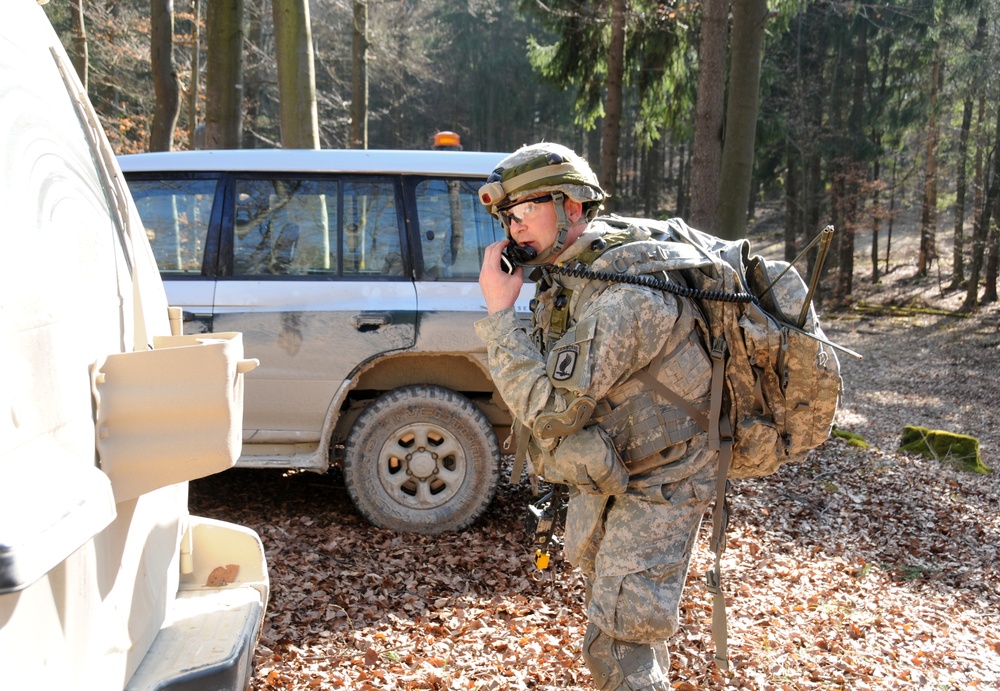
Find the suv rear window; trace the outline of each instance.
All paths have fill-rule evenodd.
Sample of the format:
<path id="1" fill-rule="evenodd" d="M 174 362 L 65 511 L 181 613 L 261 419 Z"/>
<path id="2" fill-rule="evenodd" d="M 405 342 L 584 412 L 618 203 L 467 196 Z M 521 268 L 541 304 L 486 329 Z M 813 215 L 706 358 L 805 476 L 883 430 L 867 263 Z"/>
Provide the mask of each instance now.
<path id="1" fill-rule="evenodd" d="M 237 178 L 235 182 L 235 217 L 233 247 L 233 276 L 283 275 L 323 275 L 351 277 L 400 277 L 405 275 L 394 185 L 390 180 L 369 179 L 356 180 L 283 178 Z"/>
<path id="2" fill-rule="evenodd" d="M 166 179 L 162 180 L 135 180 L 128 182 L 152 248 L 160 272 L 166 274 L 201 274 L 204 250 L 218 183 L 217 179 Z"/>

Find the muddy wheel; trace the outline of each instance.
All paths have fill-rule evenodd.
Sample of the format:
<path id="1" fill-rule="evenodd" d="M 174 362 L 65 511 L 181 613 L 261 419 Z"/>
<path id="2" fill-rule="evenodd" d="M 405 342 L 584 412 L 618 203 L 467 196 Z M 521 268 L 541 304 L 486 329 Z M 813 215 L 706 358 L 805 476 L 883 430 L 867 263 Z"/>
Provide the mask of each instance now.
<path id="1" fill-rule="evenodd" d="M 466 398 L 445 388 L 434 386 L 412 386 L 394 390 L 382 395 L 359 416 L 346 443 L 343 468 L 346 486 L 357 508 L 372 524 L 395 531 L 434 534 L 467 528 L 483 513 L 494 497 L 498 480 L 500 455 L 496 438 L 485 415 Z"/>

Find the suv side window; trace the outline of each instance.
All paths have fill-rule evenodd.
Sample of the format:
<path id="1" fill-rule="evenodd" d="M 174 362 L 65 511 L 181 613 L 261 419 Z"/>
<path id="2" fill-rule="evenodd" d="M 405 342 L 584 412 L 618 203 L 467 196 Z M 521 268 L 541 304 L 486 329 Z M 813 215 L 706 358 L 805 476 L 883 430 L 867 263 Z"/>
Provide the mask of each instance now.
<path id="1" fill-rule="evenodd" d="M 404 276 L 404 268 L 394 186 L 389 180 L 356 180 L 275 178 L 271 179 L 237 178 L 235 182 L 235 227 L 233 276 L 289 275 L 370 276 Z"/>
<path id="2" fill-rule="evenodd" d="M 218 181 L 214 179 L 183 179 L 143 180 L 129 180 L 129 185 L 158 266 L 161 273 L 167 275 L 200 275 L 202 271 L 202 262 Z"/>
<path id="3" fill-rule="evenodd" d="M 504 237 L 501 227 L 480 202 L 478 196 L 479 182 L 455 179 L 450 180 L 434 179 L 419 181 L 415 187 L 417 217 L 423 260 L 423 278 L 427 280 L 453 279 L 478 280 L 485 247 Z"/>

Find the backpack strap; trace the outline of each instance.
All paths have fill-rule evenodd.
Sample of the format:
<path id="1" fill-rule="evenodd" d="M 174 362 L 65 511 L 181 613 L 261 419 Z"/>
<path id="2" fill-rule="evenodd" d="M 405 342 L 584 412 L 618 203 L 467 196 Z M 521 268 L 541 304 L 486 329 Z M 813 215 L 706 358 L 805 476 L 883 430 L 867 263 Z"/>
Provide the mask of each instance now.
<path id="1" fill-rule="evenodd" d="M 608 250 L 636 240 L 637 239 L 627 227 L 616 226 L 616 230 L 613 232 L 606 233 L 596 240 L 586 249 L 581 252 L 570 261 L 577 261 L 585 265 L 589 266 L 602 254 Z"/>
<path id="2" fill-rule="evenodd" d="M 582 251 L 566 264 L 577 267 L 589 267 L 600 255 L 609 250 L 635 240 L 631 232 L 627 230 L 618 230 L 605 234 L 592 242 L 590 246 Z M 550 344 L 556 341 L 564 335 L 569 327 L 570 312 L 569 307 L 573 298 L 574 290 L 566 285 L 560 284 L 558 293 L 554 299 L 556 306 L 552 311 L 547 337 Z"/>
<path id="3" fill-rule="evenodd" d="M 636 373 L 646 385 L 654 389 L 699 424 L 709 434 L 709 448 L 719 452 L 716 488 L 716 498 L 712 513 L 713 529 L 709 547 L 714 554 L 714 567 L 706 572 L 706 590 L 713 595 L 713 609 L 712 630 L 716 651 L 715 656 L 716 664 L 724 671 L 729 671 L 727 631 L 727 619 L 721 573 L 721 557 L 726 545 L 726 535 L 729 519 L 729 507 L 727 496 L 729 486 L 728 477 L 734 441 L 733 432 L 728 414 L 723 409 L 727 344 L 723 336 L 714 340 L 709 354 L 712 361 L 712 374 L 708 415 L 655 378 L 650 370 L 657 371 L 662 361 L 671 354 L 660 354 L 648 367 Z"/>
<path id="4" fill-rule="evenodd" d="M 637 373 L 642 380 L 695 420 L 709 434 L 709 448 L 719 452 L 716 488 L 716 498 L 712 513 L 713 529 L 709 546 L 714 555 L 714 567 L 706 572 L 706 590 L 713 595 L 713 609 L 712 630 L 716 651 L 715 656 L 716 664 L 724 671 L 729 671 L 726 608 L 721 576 L 721 557 L 726 545 L 726 535 L 729 519 L 729 506 L 727 498 L 729 483 L 727 478 L 731 462 L 734 440 L 732 427 L 727 413 L 723 411 L 726 356 L 727 346 L 724 338 L 720 337 L 715 340 L 709 354 L 712 361 L 712 375 L 710 393 L 710 408 L 707 415 L 657 380 L 647 368 Z M 660 355 L 651 365 L 657 367 L 667 355 Z"/>
<path id="5" fill-rule="evenodd" d="M 715 655 L 716 664 L 724 671 L 729 671 L 727 631 L 727 619 L 724 594 L 721 575 L 721 557 L 726 545 L 725 537 L 729 519 L 729 506 L 727 496 L 729 485 L 727 478 L 732 452 L 733 442 L 731 426 L 727 416 L 720 423 L 722 438 L 719 453 L 719 468 L 717 476 L 716 499 L 712 514 L 713 522 L 713 529 L 710 547 L 714 554 L 714 567 L 706 572 L 706 590 L 713 595 L 712 633 L 716 650 Z"/>
<path id="6" fill-rule="evenodd" d="M 714 341 L 710 354 L 713 364 L 709 440 L 710 448 L 717 448 L 719 453 L 715 504 L 713 508 L 713 529 L 709 547 L 715 555 L 714 567 L 706 573 L 706 588 L 713 596 L 713 613 L 712 630 L 716 651 L 715 656 L 716 664 L 724 671 L 729 671 L 726 610 L 721 574 L 721 556 L 726 546 L 726 534 L 729 518 L 729 509 L 727 494 L 729 486 L 728 475 L 734 441 L 732 428 L 728 414 L 723 412 L 722 405 L 727 345 L 721 336 Z"/>

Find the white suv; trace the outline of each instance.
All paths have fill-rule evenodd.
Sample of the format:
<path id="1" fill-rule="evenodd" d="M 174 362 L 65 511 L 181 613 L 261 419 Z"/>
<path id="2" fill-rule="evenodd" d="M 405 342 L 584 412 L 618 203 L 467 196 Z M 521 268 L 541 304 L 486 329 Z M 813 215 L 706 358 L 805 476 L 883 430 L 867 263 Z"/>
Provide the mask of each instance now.
<path id="1" fill-rule="evenodd" d="M 248 356 L 260 360 L 260 367 L 247 375 L 242 467 L 324 470 L 342 462 L 345 483 L 358 509 L 374 524 L 394 530 L 432 534 L 467 527 L 487 508 L 495 492 L 500 456 L 497 434 L 508 436 L 511 419 L 487 372 L 484 346 L 474 333 L 472 322 L 486 314 L 477 281 L 485 246 L 503 237 L 503 230 L 478 201 L 478 188 L 504 155 L 455 151 L 237 150 L 138 154 L 118 158 L 148 233 L 171 303 L 185 307 L 185 331 L 242 331 Z M 527 315 L 528 286 L 520 304 Z"/>

